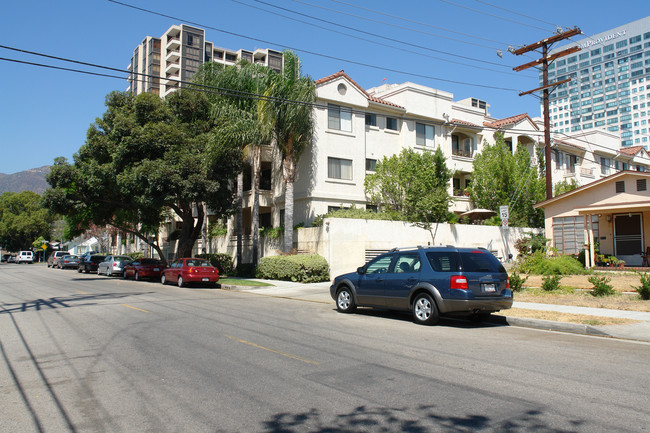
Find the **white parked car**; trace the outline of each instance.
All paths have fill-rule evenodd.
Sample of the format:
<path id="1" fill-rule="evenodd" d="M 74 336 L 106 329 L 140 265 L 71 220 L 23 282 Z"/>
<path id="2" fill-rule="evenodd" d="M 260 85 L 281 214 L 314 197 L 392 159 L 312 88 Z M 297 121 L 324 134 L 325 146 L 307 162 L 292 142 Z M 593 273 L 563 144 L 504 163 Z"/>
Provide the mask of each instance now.
<path id="1" fill-rule="evenodd" d="M 27 263 L 32 264 L 34 259 L 34 255 L 32 251 L 20 251 L 20 252 L 16 258 L 16 263 L 20 264 L 21 263 Z"/>

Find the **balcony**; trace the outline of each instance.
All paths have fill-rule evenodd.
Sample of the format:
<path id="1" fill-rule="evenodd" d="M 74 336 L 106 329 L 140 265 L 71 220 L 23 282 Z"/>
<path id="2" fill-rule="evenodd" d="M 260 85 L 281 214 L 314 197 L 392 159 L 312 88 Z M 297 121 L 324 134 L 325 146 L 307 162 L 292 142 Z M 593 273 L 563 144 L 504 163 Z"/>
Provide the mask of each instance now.
<path id="1" fill-rule="evenodd" d="M 174 51 L 169 51 L 166 57 L 166 61 L 169 63 L 170 62 L 178 62 L 178 61 L 180 58 L 180 52 L 176 50 Z"/>
<path id="2" fill-rule="evenodd" d="M 180 71 L 180 64 L 177 62 L 170 62 L 172 63 L 167 63 L 167 66 L 165 70 L 166 76 L 168 76 L 171 74 L 175 74 Z"/>
<path id="3" fill-rule="evenodd" d="M 581 167 L 580 171 L 580 175 L 586 177 L 594 177 L 594 169 L 592 168 L 587 168 Z"/>
<path id="4" fill-rule="evenodd" d="M 179 50 L 180 48 L 181 42 L 179 37 L 168 37 L 166 49 L 169 51 L 170 50 Z"/>
<path id="5" fill-rule="evenodd" d="M 468 149 L 460 149 L 454 148 L 456 149 L 452 149 L 452 155 L 457 156 L 469 158 L 473 158 L 473 151 Z"/>

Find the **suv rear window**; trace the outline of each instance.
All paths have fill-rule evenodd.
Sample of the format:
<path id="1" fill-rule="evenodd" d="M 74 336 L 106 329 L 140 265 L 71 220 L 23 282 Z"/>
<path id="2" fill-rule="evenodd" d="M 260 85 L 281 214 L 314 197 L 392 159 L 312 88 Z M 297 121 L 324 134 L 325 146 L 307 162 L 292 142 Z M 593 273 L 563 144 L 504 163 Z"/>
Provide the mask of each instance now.
<path id="1" fill-rule="evenodd" d="M 433 251 L 431 252 L 427 252 L 426 254 L 430 264 L 434 271 L 439 272 L 458 272 L 458 253 L 451 251 Z"/>
<path id="2" fill-rule="evenodd" d="M 502 265 L 492 254 L 477 250 L 476 251 L 466 252 L 460 252 L 460 255 L 462 263 L 463 272 L 481 272 L 502 273 L 506 273 L 505 269 Z"/>

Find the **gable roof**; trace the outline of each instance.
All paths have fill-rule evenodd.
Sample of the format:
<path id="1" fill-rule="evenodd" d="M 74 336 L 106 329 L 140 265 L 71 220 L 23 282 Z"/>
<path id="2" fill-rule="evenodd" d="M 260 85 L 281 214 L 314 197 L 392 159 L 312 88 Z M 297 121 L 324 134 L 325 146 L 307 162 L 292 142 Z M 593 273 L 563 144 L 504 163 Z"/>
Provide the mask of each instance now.
<path id="1" fill-rule="evenodd" d="M 504 126 L 520 123 L 522 121 L 526 119 L 535 127 L 535 129 L 539 130 L 539 127 L 533 121 L 527 113 L 520 114 L 491 122 L 483 122 L 484 126 L 497 129 L 501 129 Z"/>
<path id="2" fill-rule="evenodd" d="M 571 196 L 593 188 L 603 183 L 614 181 L 624 176 L 633 175 L 650 178 L 650 172 L 643 172 L 627 170 L 625 171 L 621 171 L 597 180 L 579 187 L 575 189 L 535 204 L 533 207 L 536 209 L 545 207 L 545 206 L 568 198 Z"/>
<path id="3" fill-rule="evenodd" d="M 404 107 L 398 105 L 380 98 L 373 96 L 369 94 L 357 83 L 346 74 L 343 69 L 342 70 L 323 78 L 316 80 L 315 83 L 317 86 L 334 80 L 338 78 L 344 78 L 357 88 L 360 92 L 364 94 L 368 100 L 377 103 L 397 108 L 404 109 Z"/>
<path id="4" fill-rule="evenodd" d="M 619 151 L 622 154 L 626 155 L 633 156 L 637 155 L 640 151 L 645 150 L 644 146 L 638 145 L 640 146 L 633 146 L 620 148 Z"/>

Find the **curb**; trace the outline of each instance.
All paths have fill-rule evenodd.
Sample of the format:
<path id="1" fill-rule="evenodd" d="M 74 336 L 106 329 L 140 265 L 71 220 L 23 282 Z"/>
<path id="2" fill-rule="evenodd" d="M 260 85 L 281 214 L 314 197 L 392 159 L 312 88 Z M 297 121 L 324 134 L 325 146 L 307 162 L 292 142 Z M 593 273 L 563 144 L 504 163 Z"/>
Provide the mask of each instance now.
<path id="1" fill-rule="evenodd" d="M 591 326 L 573 323 L 563 322 L 558 322 L 539 319 L 523 318 L 500 316 L 496 315 L 491 317 L 489 322 L 502 325 L 523 327 L 572 333 L 605 337 L 614 337 L 609 334 Z"/>

